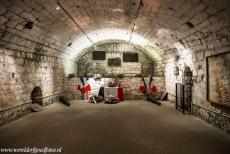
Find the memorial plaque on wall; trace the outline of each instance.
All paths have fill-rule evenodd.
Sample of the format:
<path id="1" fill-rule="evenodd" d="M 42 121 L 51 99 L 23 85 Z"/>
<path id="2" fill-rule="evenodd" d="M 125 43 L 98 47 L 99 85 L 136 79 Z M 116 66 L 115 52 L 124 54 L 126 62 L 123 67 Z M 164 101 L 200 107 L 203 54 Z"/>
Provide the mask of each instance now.
<path id="1" fill-rule="evenodd" d="M 207 98 L 210 102 L 221 105 L 226 106 L 230 106 L 230 61 L 230 52 L 225 52 L 227 53 L 218 54 L 213 56 L 207 57 Z"/>
<path id="2" fill-rule="evenodd" d="M 106 56 L 105 51 L 93 51 L 92 55 L 93 54 L 92 58 L 93 56 L 93 60 L 105 60 L 106 58 Z"/>
<path id="3" fill-rule="evenodd" d="M 123 53 L 123 62 L 138 62 L 138 53 Z"/>
<path id="4" fill-rule="evenodd" d="M 109 58 L 108 61 L 108 66 L 116 66 L 120 67 L 121 65 L 121 59 L 119 58 Z"/>

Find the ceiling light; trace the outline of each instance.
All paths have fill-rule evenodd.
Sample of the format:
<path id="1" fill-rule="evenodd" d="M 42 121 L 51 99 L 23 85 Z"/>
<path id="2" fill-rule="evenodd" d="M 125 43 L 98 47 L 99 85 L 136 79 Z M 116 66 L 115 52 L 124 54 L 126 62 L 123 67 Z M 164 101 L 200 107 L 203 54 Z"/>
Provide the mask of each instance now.
<path id="1" fill-rule="evenodd" d="M 123 12 L 125 10 L 118 8 L 114 9 L 111 10 L 114 12 Z"/>

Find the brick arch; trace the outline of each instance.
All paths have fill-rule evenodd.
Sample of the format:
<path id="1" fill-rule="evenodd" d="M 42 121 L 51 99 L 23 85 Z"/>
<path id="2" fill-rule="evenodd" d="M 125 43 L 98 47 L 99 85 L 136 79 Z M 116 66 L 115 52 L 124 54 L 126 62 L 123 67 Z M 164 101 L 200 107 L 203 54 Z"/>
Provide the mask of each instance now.
<path id="1" fill-rule="evenodd" d="M 97 71 L 93 69 L 90 67 L 92 67 L 93 60 L 91 56 L 91 54 L 93 51 L 102 50 L 106 52 L 106 53 L 110 53 L 109 56 L 111 59 L 111 55 L 110 54 L 114 53 L 120 55 L 122 58 L 121 53 L 124 52 L 130 52 L 139 53 L 139 60 L 141 60 L 137 63 L 146 63 L 143 65 L 145 66 L 141 65 L 143 67 L 139 73 L 141 73 L 141 72 L 145 74 L 148 72 L 148 74 L 154 73 L 153 74 L 157 76 L 163 76 L 162 71 L 164 69 L 160 64 L 164 63 L 162 55 L 157 55 L 161 57 L 159 58 L 157 58 L 155 57 L 143 48 L 127 42 L 128 41 L 114 40 L 107 40 L 98 43 L 93 46 L 92 46 L 86 50 L 85 50 L 78 55 L 77 60 L 78 58 L 77 66 L 81 65 L 81 72 L 86 70 L 87 67 L 91 68 L 91 70 L 90 72 L 92 72 Z M 108 71 L 110 70 L 105 66 L 103 65 L 105 67 L 101 67 L 102 70 L 101 71 L 104 69 Z M 89 63 L 90 65 L 86 67 L 86 63 Z M 157 53 L 159 52 L 155 51 L 155 55 L 159 54 Z M 148 69 L 151 65 L 152 69 L 153 70 Z M 161 75 L 160 75 L 159 71 L 161 71 Z M 99 62 L 101 66 L 101 64 L 102 62 Z M 79 69 L 78 67 L 78 71 L 80 71 Z M 104 64 L 107 62 L 102 63 Z M 86 68 L 82 67 L 85 66 Z M 125 62 L 124 65 L 126 65 Z M 135 66 L 134 64 L 133 67 Z"/>
<path id="2" fill-rule="evenodd" d="M 97 50 L 97 48 L 106 44 L 126 44 L 130 46 L 139 50 L 150 57 L 152 60 L 156 60 L 153 56 L 151 52 L 143 46 L 139 45 L 135 45 L 134 43 L 129 43 L 128 41 L 124 40 L 118 40 L 109 39 L 105 40 L 98 42 L 93 45 L 92 45 L 89 47 L 81 51 L 79 55 L 76 56 L 77 60 L 81 58 L 83 55 L 92 50 Z M 158 50 L 153 51 L 156 53 L 154 54 L 160 55 Z"/>
<path id="3" fill-rule="evenodd" d="M 75 58 L 77 59 L 88 50 L 96 46 L 96 45 L 104 43 L 113 41 L 114 42 L 125 42 L 131 44 L 140 49 L 148 55 L 153 59 L 159 64 L 163 63 L 162 62 L 163 57 L 163 53 L 161 49 L 155 44 L 148 39 L 144 37 L 139 34 L 134 32 L 131 39 L 130 38 L 131 31 L 123 29 L 115 28 L 106 28 L 104 29 L 100 29 L 93 31 L 90 32 L 86 34 L 88 37 L 92 39 L 91 43 L 88 38 L 84 35 L 82 35 L 79 37 L 75 38 L 72 42 L 71 49 L 73 50 L 64 50 L 63 58 L 64 57 L 69 58 L 67 57 L 69 56 L 66 57 L 65 54 L 71 55 L 71 58 Z M 64 62 L 65 70 L 69 75 L 70 71 L 69 68 L 70 68 L 75 64 L 73 63 L 68 63 Z"/>

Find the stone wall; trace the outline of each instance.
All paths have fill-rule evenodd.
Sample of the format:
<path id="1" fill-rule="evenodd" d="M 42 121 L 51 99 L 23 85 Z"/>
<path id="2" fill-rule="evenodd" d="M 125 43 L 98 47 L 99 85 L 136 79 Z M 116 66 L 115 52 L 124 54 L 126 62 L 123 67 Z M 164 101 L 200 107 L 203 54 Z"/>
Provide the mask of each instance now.
<path id="1" fill-rule="evenodd" d="M 81 99 L 81 92 L 78 90 L 76 88 L 77 85 L 80 85 L 80 79 L 75 77 L 76 78 L 66 78 L 63 86 L 63 92 L 70 94 L 72 98 L 73 97 L 75 99 Z"/>
<path id="2" fill-rule="evenodd" d="M 6 123 L 7 122 L 18 119 L 19 118 L 26 115 L 26 114 L 31 113 L 31 103 L 27 103 L 19 105 L 18 105 L 11 108 L 9 108 L 5 110 L 1 110 L 0 113 L 0 126 Z"/>
<path id="3" fill-rule="evenodd" d="M 62 64 L 62 60 L 57 58 L 43 55 L 28 53 L 20 51 L 16 51 L 5 49 L 0 49 L 0 118 L 1 124 L 12 119 L 16 119 L 18 114 L 18 116 L 22 115 L 28 111 L 29 105 L 31 102 L 31 93 L 34 87 L 38 86 L 42 89 L 43 105 L 47 105 L 57 100 L 59 92 L 62 91 L 65 76 L 64 71 Z M 27 105 L 22 105 L 26 103 Z"/>
<path id="4" fill-rule="evenodd" d="M 196 104 L 194 104 L 192 110 L 193 115 L 194 115 L 204 120 L 210 124 L 215 126 L 221 129 L 222 129 L 228 133 L 230 133 L 230 119 L 229 121 L 230 116 L 226 114 L 222 114 L 219 112 L 214 111 L 207 108 L 205 108 Z"/>
<path id="5" fill-rule="evenodd" d="M 194 36 L 196 33 L 185 40 L 176 43 L 172 49 L 166 50 L 166 54 L 165 80 L 166 90 L 169 94 L 169 100 L 175 103 L 175 83 L 183 83 L 183 72 L 186 66 L 189 66 L 191 69 L 193 74 L 192 81 L 193 79 L 192 94 L 192 110 L 193 114 L 207 121 L 207 122 L 224 129 L 224 130 L 229 131 L 230 129 L 230 122 L 229 109 L 222 109 L 226 107 L 221 108 L 214 106 L 211 102 L 207 100 L 207 69 L 206 64 L 207 66 L 206 58 L 210 56 L 215 55 L 222 53 L 228 52 L 230 51 L 229 42 L 229 33 L 225 30 L 221 30 L 221 31 L 214 33 L 209 34 L 204 38 L 198 36 Z M 173 68 L 178 66 L 179 70 L 179 75 L 174 75 Z M 223 38 L 218 37 L 220 34 L 224 36 Z M 201 41 L 195 41 L 199 39 Z M 218 74 L 213 73 L 217 76 Z M 228 112 L 225 111 L 228 110 Z"/>
<path id="6" fill-rule="evenodd" d="M 173 102 L 175 102 L 175 95 L 176 91 L 175 86 L 176 83 L 183 83 L 184 70 L 186 66 L 189 66 L 191 70 L 192 68 L 193 70 L 193 65 L 191 55 L 192 57 L 191 52 L 188 51 L 187 53 L 182 53 L 179 55 L 169 55 L 166 60 L 165 71 L 165 77 L 166 91 L 167 91 L 169 95 L 168 94 L 168 99 Z M 174 75 L 174 68 L 177 67 L 179 68 L 179 75 Z"/>
<path id="7" fill-rule="evenodd" d="M 156 64 L 149 56 L 139 49 L 138 49 L 132 45 L 121 43 L 106 43 L 108 44 L 104 44 L 97 46 L 97 48 L 93 50 L 88 51 L 85 55 L 80 58 L 78 65 L 78 74 L 90 73 L 95 74 L 102 74 L 105 76 L 109 76 L 118 74 L 122 74 L 125 76 L 134 76 L 137 74 L 141 74 L 145 76 L 147 76 L 154 73 Z M 129 52 L 138 53 L 138 62 L 123 62 L 123 52 Z M 101 51 L 105 51 L 106 53 L 106 60 L 93 60 L 92 57 L 92 53 L 94 50 Z M 117 57 L 121 59 L 121 67 L 112 66 L 108 66 L 108 59 L 111 58 L 115 58 Z M 163 72 L 163 67 L 162 70 Z"/>
<path id="8" fill-rule="evenodd" d="M 121 79 L 122 83 L 121 83 L 124 88 L 124 95 L 126 100 L 137 100 L 144 99 L 144 98 L 143 94 L 139 91 L 139 84 L 141 79 L 138 77 L 125 77 Z M 77 99 L 81 99 L 81 93 L 77 90 L 76 89 L 76 85 L 80 84 L 80 79 L 78 78 L 70 78 L 72 79 L 67 79 L 65 80 L 64 89 L 65 92 L 73 94 L 74 98 Z M 157 96 L 160 97 L 165 91 L 165 84 L 164 77 L 154 77 L 153 80 L 152 85 L 153 83 L 156 87 L 158 91 Z M 117 80 L 114 78 L 104 78 L 104 85 L 108 85 L 108 82 L 111 80 Z M 147 77 L 145 78 L 144 78 L 147 85 L 148 87 L 149 82 L 149 78 Z"/>
<path id="9" fill-rule="evenodd" d="M 144 97 L 142 93 L 139 90 L 140 81 L 141 79 L 137 77 L 126 77 L 122 79 L 122 83 L 124 87 L 125 93 L 125 99 L 129 100 L 129 99 L 133 100 L 144 99 Z M 161 96 L 165 91 L 165 84 L 164 77 L 154 77 L 152 83 L 153 84 L 155 85 L 158 91 L 158 97 L 162 97 Z M 147 78 L 144 78 L 147 86 L 149 85 L 149 78 L 145 77 Z"/>

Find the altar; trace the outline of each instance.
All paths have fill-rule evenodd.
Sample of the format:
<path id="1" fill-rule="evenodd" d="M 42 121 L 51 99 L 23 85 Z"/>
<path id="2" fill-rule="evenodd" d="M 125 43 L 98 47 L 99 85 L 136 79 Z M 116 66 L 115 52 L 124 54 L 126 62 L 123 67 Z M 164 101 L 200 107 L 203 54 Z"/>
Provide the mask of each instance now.
<path id="1" fill-rule="evenodd" d="M 117 97 L 118 93 L 118 87 L 110 87 L 106 86 L 105 88 L 104 86 L 104 97 L 108 97 L 112 96 Z"/>
<path id="2" fill-rule="evenodd" d="M 122 87 L 111 87 L 105 86 L 104 89 L 104 96 L 105 98 L 113 96 L 114 97 L 116 97 L 120 100 L 118 101 L 123 101 L 124 99 L 124 88 Z"/>

